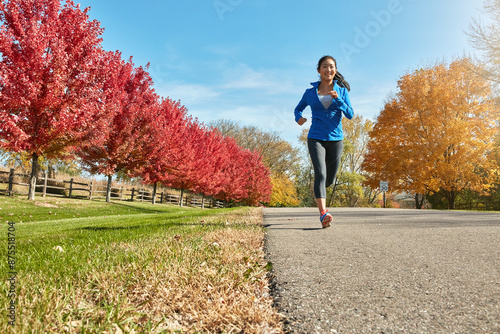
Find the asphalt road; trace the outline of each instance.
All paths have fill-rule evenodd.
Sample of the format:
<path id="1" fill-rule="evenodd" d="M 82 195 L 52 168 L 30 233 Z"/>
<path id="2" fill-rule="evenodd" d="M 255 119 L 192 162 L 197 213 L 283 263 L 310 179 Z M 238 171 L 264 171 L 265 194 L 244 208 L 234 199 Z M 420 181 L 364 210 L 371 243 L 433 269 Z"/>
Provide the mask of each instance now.
<path id="1" fill-rule="evenodd" d="M 265 208 L 264 223 L 267 228 L 266 249 L 268 259 L 273 265 L 272 293 L 277 307 L 287 318 L 286 329 L 291 333 L 500 333 L 500 213 L 478 213 L 420 210 L 352 208 L 330 209 L 335 221 L 330 228 L 322 230 L 317 209 L 309 208 Z"/>

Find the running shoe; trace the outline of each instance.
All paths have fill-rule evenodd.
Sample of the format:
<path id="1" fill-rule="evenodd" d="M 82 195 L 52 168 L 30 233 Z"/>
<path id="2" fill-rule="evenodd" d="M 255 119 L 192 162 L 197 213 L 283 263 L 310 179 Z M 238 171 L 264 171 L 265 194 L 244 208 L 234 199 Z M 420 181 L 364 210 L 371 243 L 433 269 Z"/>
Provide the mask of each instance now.
<path id="1" fill-rule="evenodd" d="M 320 220 L 323 228 L 327 228 L 330 227 L 330 224 L 333 219 L 333 217 L 327 212 L 320 216 Z"/>

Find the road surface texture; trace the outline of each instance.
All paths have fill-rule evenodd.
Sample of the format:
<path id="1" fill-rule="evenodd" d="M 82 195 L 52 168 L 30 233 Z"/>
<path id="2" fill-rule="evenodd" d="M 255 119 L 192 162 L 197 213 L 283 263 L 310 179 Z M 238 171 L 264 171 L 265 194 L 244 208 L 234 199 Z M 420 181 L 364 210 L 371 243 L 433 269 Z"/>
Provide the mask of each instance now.
<path id="1" fill-rule="evenodd" d="M 264 223 L 267 228 L 266 249 L 268 260 L 272 262 L 272 292 L 277 308 L 287 319 L 286 330 L 290 333 L 500 333 L 500 214 L 446 211 L 354 208 L 330 209 L 335 221 L 330 228 L 322 230 L 317 209 L 309 208 L 265 208 Z"/>

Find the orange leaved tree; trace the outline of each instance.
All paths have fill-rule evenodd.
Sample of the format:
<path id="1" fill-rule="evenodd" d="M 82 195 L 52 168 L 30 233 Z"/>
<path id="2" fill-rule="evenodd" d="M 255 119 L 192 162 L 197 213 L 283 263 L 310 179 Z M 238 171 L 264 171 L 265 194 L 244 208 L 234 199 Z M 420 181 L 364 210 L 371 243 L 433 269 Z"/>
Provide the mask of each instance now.
<path id="1" fill-rule="evenodd" d="M 449 209 L 453 209 L 456 196 L 459 192 L 465 189 L 484 192 L 488 190 L 497 174 L 496 166 L 491 158 L 492 147 L 499 120 L 499 112 L 493 101 L 489 82 L 471 73 L 470 69 L 472 65 L 468 59 L 462 58 L 447 64 L 442 63 L 432 67 L 419 69 L 400 78 L 396 95 L 388 101 L 378 118 L 371 134 L 368 151 L 363 164 L 363 169 L 367 174 L 367 184 L 373 188 L 377 188 L 380 180 L 388 181 L 392 189 L 420 194 L 441 192 L 448 199 Z"/>

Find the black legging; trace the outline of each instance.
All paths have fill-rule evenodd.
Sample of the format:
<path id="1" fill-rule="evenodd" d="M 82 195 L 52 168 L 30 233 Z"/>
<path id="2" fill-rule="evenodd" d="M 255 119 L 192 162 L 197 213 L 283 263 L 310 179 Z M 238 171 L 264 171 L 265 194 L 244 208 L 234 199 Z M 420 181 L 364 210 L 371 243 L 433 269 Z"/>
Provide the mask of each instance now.
<path id="1" fill-rule="evenodd" d="M 308 139 L 308 147 L 314 170 L 315 177 L 314 182 L 314 193 L 316 198 L 326 198 L 326 188 L 332 185 L 338 170 L 343 150 L 343 141 L 324 141 L 313 139 Z"/>

